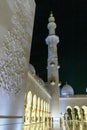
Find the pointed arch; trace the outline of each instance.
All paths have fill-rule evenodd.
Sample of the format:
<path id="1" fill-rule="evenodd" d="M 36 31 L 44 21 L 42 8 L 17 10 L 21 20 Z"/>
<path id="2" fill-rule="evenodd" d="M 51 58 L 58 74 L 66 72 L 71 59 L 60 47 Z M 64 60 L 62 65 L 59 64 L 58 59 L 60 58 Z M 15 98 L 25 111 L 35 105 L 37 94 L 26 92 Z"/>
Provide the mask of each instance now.
<path id="1" fill-rule="evenodd" d="M 36 93 L 33 97 L 33 108 L 35 106 L 36 107 L 37 102 L 37 98 Z"/>
<path id="2" fill-rule="evenodd" d="M 72 107 L 71 106 L 67 106 L 66 109 L 67 111 L 68 108 L 72 110 Z"/>
<path id="3" fill-rule="evenodd" d="M 30 105 L 31 105 L 32 101 L 32 92 L 30 90 L 27 95 L 27 104 Z"/>

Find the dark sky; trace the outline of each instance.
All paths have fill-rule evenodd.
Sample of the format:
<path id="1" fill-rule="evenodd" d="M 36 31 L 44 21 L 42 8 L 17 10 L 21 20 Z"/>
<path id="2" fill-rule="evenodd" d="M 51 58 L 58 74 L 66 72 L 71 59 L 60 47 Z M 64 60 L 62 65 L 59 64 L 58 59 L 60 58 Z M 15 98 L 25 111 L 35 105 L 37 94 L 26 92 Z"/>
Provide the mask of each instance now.
<path id="1" fill-rule="evenodd" d="M 61 83 L 62 81 L 62 85 L 61 88 L 66 82 L 67 81 L 74 89 L 76 94 L 84 94 L 86 93 L 87 81 L 87 0 L 36 0 L 36 10 L 34 26 L 32 42 L 32 47 L 31 51 L 30 64 L 31 62 L 34 66 L 36 70 L 37 75 L 38 75 L 45 81 L 47 81 L 47 68 L 46 70 L 47 64 L 47 58 L 48 50 L 47 46 L 45 42 L 45 39 L 48 35 L 48 31 L 47 26 L 48 22 L 48 18 L 50 14 L 51 9 L 52 10 L 54 15 L 57 26 L 56 33 L 56 35 L 58 35 L 60 39 L 60 43 L 58 45 L 58 55 L 59 63 L 61 67 L 59 71 L 60 79 Z"/>

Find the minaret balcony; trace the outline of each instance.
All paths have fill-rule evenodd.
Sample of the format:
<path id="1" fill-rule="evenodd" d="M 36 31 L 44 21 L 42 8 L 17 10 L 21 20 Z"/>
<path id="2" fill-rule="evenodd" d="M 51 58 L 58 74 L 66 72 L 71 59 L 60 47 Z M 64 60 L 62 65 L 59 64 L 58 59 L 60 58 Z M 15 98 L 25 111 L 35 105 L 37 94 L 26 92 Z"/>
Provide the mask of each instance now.
<path id="1" fill-rule="evenodd" d="M 48 70 L 48 67 L 52 67 L 52 68 L 56 66 L 58 70 L 59 68 L 60 70 L 60 65 L 56 65 L 56 63 L 55 62 L 51 62 L 47 67 Z"/>
<path id="2" fill-rule="evenodd" d="M 59 37 L 55 35 L 49 35 L 46 39 L 46 43 L 47 45 L 53 43 L 54 44 L 58 44 L 59 42 Z"/>

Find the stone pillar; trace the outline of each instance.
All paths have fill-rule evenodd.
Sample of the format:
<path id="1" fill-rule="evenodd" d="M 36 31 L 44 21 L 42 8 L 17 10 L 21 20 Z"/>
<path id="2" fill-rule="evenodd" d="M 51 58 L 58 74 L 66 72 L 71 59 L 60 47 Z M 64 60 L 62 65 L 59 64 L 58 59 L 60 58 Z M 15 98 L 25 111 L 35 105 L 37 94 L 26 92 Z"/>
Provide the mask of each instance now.
<path id="1" fill-rule="evenodd" d="M 32 36 L 33 26 L 35 9 L 35 5 L 34 0 L 0 0 L 0 129 L 3 130 L 21 130 L 22 128 L 23 119 L 24 105 L 24 96 L 26 88 L 27 75 L 28 69 L 29 58 L 31 46 L 31 42 Z"/>
<path id="2" fill-rule="evenodd" d="M 45 114 L 45 122 L 47 122 L 47 104 L 46 102 Z"/>
<path id="3" fill-rule="evenodd" d="M 28 124 L 27 125 L 31 123 L 31 119 L 32 111 L 32 107 L 30 106 L 26 108 L 25 113 L 25 117 L 24 124 Z"/>
<path id="4" fill-rule="evenodd" d="M 33 121 L 35 124 L 36 120 L 37 110 L 35 106 L 33 110 Z"/>
<path id="5" fill-rule="evenodd" d="M 45 122 L 45 115 L 46 117 L 45 112 L 45 100 L 43 103 L 43 122 Z"/>
<path id="6" fill-rule="evenodd" d="M 37 117 L 36 121 L 39 122 L 40 122 L 40 108 L 37 108 Z"/>
<path id="7" fill-rule="evenodd" d="M 41 106 L 40 117 L 41 118 L 40 121 L 43 122 L 43 100 L 41 100 Z"/>
<path id="8" fill-rule="evenodd" d="M 32 106 L 30 106 L 29 109 L 29 123 L 31 123 L 31 119 L 32 111 Z"/>
<path id="9" fill-rule="evenodd" d="M 40 97 L 37 98 L 37 102 L 36 109 L 37 107 L 36 112 L 36 122 L 40 122 Z"/>

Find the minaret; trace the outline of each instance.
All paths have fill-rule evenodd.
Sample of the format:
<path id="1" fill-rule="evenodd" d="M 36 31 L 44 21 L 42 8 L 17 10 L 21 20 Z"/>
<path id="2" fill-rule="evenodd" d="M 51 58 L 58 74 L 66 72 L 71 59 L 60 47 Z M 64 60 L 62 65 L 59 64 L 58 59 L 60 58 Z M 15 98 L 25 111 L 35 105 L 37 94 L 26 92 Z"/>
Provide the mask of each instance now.
<path id="1" fill-rule="evenodd" d="M 54 18 L 52 13 L 51 12 L 49 19 L 48 18 L 49 23 L 48 23 L 47 27 L 49 31 L 49 34 L 46 39 L 46 43 L 48 46 L 48 64 L 47 69 L 48 75 L 47 73 L 48 77 L 48 85 L 49 89 L 51 89 L 52 98 L 51 107 L 52 105 L 51 110 L 52 116 L 55 121 L 55 118 L 58 118 L 59 114 L 59 92 L 60 94 L 59 89 L 59 73 L 58 68 L 59 70 L 58 61 L 57 49 L 57 45 L 59 42 L 59 37 L 55 35 L 55 31 L 56 27 L 55 18 Z"/>

